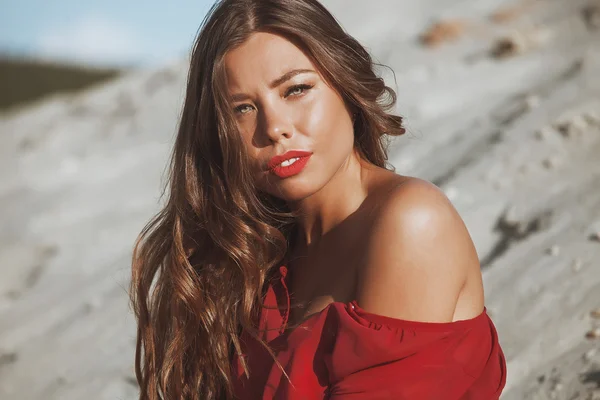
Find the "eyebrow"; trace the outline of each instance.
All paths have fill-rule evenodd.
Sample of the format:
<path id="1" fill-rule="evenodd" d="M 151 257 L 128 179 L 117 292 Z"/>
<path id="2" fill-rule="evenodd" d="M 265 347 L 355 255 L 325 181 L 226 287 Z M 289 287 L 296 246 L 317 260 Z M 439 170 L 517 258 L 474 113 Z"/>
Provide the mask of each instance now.
<path id="1" fill-rule="evenodd" d="M 313 70 L 309 69 L 294 69 L 285 73 L 281 76 L 270 83 L 269 88 L 275 88 L 297 75 L 304 73 L 317 73 Z M 249 96 L 245 94 L 235 94 L 230 97 L 234 101 L 241 101 L 248 98 Z"/>

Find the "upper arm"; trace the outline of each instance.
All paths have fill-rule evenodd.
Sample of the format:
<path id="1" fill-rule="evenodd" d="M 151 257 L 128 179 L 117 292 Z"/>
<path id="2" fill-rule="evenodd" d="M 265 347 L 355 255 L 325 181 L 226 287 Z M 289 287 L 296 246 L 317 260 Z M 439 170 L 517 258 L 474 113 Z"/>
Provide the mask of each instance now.
<path id="1" fill-rule="evenodd" d="M 479 268 L 479 260 L 471 238 L 463 221 L 443 192 L 433 184 L 419 179 L 410 179 L 397 187 L 384 199 L 373 219 L 367 246 L 366 259 L 359 272 L 357 301 L 366 311 L 395 318 L 429 322 L 448 322 L 452 320 L 459 294 L 466 281 L 467 273 L 471 268 Z"/>

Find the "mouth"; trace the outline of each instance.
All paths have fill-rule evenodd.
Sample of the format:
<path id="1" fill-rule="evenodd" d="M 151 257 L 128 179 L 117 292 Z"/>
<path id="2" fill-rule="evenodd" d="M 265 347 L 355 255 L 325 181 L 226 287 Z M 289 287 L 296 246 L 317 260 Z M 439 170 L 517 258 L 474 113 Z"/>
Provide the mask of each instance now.
<path id="1" fill-rule="evenodd" d="M 297 161 L 300 160 L 300 157 L 296 157 L 298 158 L 294 158 L 287 160 L 283 161 L 280 165 L 279 163 L 280 166 L 285 167 L 289 166 L 293 164 Z"/>
<path id="2" fill-rule="evenodd" d="M 282 155 L 276 156 L 271 159 L 268 164 L 268 170 L 281 178 L 286 178 L 298 174 L 303 170 L 312 154 L 311 152 L 294 150 L 295 151 L 289 151 Z"/>

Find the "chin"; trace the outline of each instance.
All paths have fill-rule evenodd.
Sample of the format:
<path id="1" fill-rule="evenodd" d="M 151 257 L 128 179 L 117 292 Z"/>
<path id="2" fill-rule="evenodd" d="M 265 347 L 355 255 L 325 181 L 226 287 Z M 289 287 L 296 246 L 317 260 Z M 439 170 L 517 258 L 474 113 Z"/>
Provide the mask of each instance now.
<path id="1" fill-rule="evenodd" d="M 297 202 L 309 197 L 320 190 L 321 186 L 317 184 L 314 180 L 306 179 L 301 179 L 301 177 L 296 177 L 299 179 L 288 178 L 276 185 L 271 184 L 266 191 L 270 194 L 287 202 Z"/>

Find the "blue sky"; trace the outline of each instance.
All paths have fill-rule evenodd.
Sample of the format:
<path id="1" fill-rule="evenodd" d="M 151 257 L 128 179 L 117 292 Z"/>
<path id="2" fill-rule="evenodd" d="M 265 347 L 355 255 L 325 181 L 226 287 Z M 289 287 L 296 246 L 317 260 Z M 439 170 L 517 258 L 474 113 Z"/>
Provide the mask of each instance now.
<path id="1" fill-rule="evenodd" d="M 196 33 L 213 0 L 179 0 L 171 2 L 164 0 L 0 0 L 0 52 L 33 55 L 38 57 L 99 65 L 132 65 L 153 66 L 181 57 L 189 52 Z"/>

